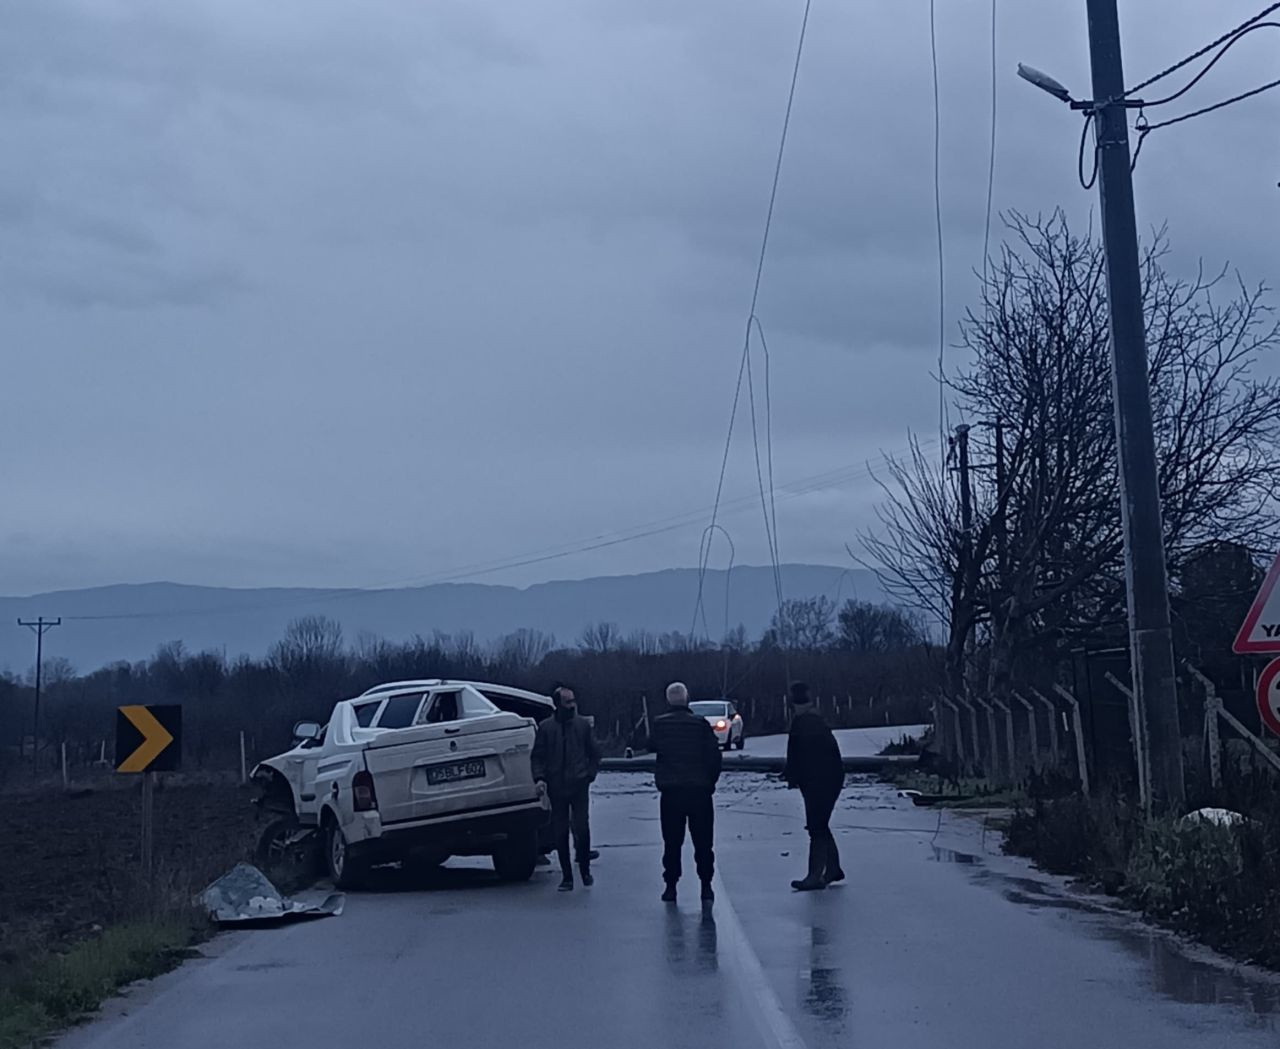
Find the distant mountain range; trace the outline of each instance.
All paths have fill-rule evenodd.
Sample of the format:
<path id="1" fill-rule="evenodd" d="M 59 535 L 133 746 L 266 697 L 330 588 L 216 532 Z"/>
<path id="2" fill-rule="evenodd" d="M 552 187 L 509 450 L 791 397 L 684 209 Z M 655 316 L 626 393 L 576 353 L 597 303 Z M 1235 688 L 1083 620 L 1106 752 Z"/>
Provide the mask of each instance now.
<path id="1" fill-rule="evenodd" d="M 554 635 L 561 644 L 573 644 L 586 626 L 603 621 L 616 623 L 624 634 L 640 629 L 655 633 L 690 630 L 698 585 L 697 569 L 673 569 L 651 573 L 543 583 L 524 588 L 464 583 L 397 589 L 234 589 L 162 583 L 118 585 L 0 599 L 0 668 L 24 674 L 34 663 L 33 635 L 15 624 L 16 618 L 62 617 L 63 624 L 45 636 L 46 657 L 65 657 L 82 673 L 116 661 L 146 659 L 163 643 L 180 639 L 189 651 L 224 650 L 228 656 L 262 656 L 292 620 L 302 615 L 324 615 L 340 622 L 349 644 L 365 631 L 395 642 L 440 630 L 451 635 L 470 630 L 481 643 L 526 626 Z M 784 594 L 789 598 L 822 595 L 883 603 L 887 599 L 870 571 L 827 566 L 794 564 L 782 566 Z M 772 568 L 740 566 L 732 570 L 728 597 L 730 630 L 741 624 L 754 640 L 768 627 L 776 605 Z M 726 571 L 707 570 L 704 600 L 708 633 L 718 640 L 725 628 Z"/>

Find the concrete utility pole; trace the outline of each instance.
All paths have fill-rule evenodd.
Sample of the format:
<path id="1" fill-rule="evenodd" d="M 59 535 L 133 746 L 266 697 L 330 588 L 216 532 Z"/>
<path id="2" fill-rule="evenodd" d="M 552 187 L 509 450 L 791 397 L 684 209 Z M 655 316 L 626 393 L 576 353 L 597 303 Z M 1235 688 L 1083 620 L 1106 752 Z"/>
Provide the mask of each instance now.
<path id="1" fill-rule="evenodd" d="M 35 676 L 35 695 L 33 729 L 33 774 L 38 770 L 39 738 L 39 723 L 42 677 L 42 643 L 44 634 L 55 627 L 61 625 L 61 618 L 47 620 L 42 616 L 35 621 L 18 619 L 18 625 L 28 627 L 36 635 L 37 645 Z"/>
<path id="2" fill-rule="evenodd" d="M 1116 0 L 1087 0 L 1094 107 L 1093 116 L 1099 167 L 1099 186 L 1111 329 L 1113 384 L 1130 635 L 1132 678 L 1139 713 L 1145 723 L 1152 796 L 1156 811 L 1182 810 L 1185 800 L 1183 768 L 1155 443 L 1153 432 L 1127 119 L 1122 97 L 1125 92 Z"/>

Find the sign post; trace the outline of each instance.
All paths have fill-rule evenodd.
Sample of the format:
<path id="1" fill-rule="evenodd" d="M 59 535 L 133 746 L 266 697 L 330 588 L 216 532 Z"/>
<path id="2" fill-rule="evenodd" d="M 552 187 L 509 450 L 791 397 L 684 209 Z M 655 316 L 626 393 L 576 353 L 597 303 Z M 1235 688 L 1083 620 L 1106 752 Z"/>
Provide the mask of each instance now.
<path id="1" fill-rule="evenodd" d="M 141 864 L 144 877 L 150 885 L 153 870 L 153 822 L 155 774 L 160 771 L 176 771 L 179 767 L 181 752 L 181 705 L 129 705 L 118 708 L 116 731 L 116 772 L 125 774 L 142 773 L 141 828 Z"/>

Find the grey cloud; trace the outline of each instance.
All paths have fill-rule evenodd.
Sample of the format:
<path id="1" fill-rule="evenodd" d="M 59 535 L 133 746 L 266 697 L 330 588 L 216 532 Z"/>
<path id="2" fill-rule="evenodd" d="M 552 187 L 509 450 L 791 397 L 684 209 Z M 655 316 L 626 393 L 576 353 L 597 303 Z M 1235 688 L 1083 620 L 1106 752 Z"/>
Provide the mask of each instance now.
<path id="1" fill-rule="evenodd" d="M 0 111 L 7 137 L 0 163 L 0 315 L 8 343 L 38 350 L 6 360 L 6 397 L 0 419 L 8 531 L 42 537 L 36 547 L 0 547 L 4 590 L 164 577 L 215 583 L 371 584 L 563 543 L 707 505 L 714 491 L 801 7 L 798 3 L 436 0 L 431 3 L 217 0 L 122 5 L 49 0 L 6 8 L 0 33 Z M 932 107 L 926 5 L 815 4 L 758 310 L 771 343 L 776 474 L 781 482 L 860 462 L 937 429 Z M 1277 96 L 1151 138 L 1137 173 L 1141 222 L 1169 221 L 1176 265 L 1233 259 L 1251 280 L 1273 273 Z M 996 208 L 1044 211 L 1061 204 L 1082 224 L 1097 200 L 1074 181 L 1079 118 L 1015 79 L 1014 62 L 1028 60 L 1085 89 L 1084 5 L 1002 3 Z M 987 8 L 939 4 L 948 343 L 971 296 L 982 247 L 987 157 Z M 844 562 L 843 544 L 872 517 L 875 486 L 860 481 L 779 504 L 785 558 Z M 1249 13 L 1246 4 L 1125 4 L 1129 69 L 1157 69 Z M 510 575 L 515 581 L 694 562 L 702 523 Z M 742 561 L 767 558 L 757 509 L 749 505 L 730 520 Z M 749 495 L 756 483 L 749 435 L 741 418 L 726 487 Z M 1213 87 L 1226 92 L 1269 70 L 1263 48 L 1242 57 Z M 11 453 L 35 430 L 51 434 L 31 456 Z"/>

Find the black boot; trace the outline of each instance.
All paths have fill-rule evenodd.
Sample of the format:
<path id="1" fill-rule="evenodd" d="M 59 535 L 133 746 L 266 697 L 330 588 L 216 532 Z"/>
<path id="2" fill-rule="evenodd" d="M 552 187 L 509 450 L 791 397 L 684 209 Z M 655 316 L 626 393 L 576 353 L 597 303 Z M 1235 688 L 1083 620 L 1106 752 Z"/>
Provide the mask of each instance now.
<path id="1" fill-rule="evenodd" d="M 570 869 L 566 867 L 563 871 L 562 879 L 557 889 L 561 892 L 566 892 L 574 890 L 574 880 Z"/>
<path id="2" fill-rule="evenodd" d="M 844 881 L 846 876 L 841 866 L 839 852 L 833 835 L 829 841 L 826 852 L 827 854 L 824 875 L 824 881 L 828 884 Z"/>
<path id="3" fill-rule="evenodd" d="M 662 902 L 673 904 L 677 902 L 677 895 L 676 884 L 673 882 L 669 882 L 661 898 Z"/>
<path id="4" fill-rule="evenodd" d="M 710 903 L 715 901 L 715 895 L 712 884 L 710 880 L 706 880 L 702 882 L 701 893 L 701 901 L 704 903 Z"/>
<path id="5" fill-rule="evenodd" d="M 590 887 L 595 883 L 588 864 L 583 863 L 580 868 L 580 873 L 581 881 L 584 887 Z"/>
<path id="6" fill-rule="evenodd" d="M 824 877 L 827 855 L 825 842 L 819 842 L 810 840 L 808 872 L 805 878 L 791 881 L 792 888 L 798 891 L 808 891 L 825 889 L 827 883 Z"/>

